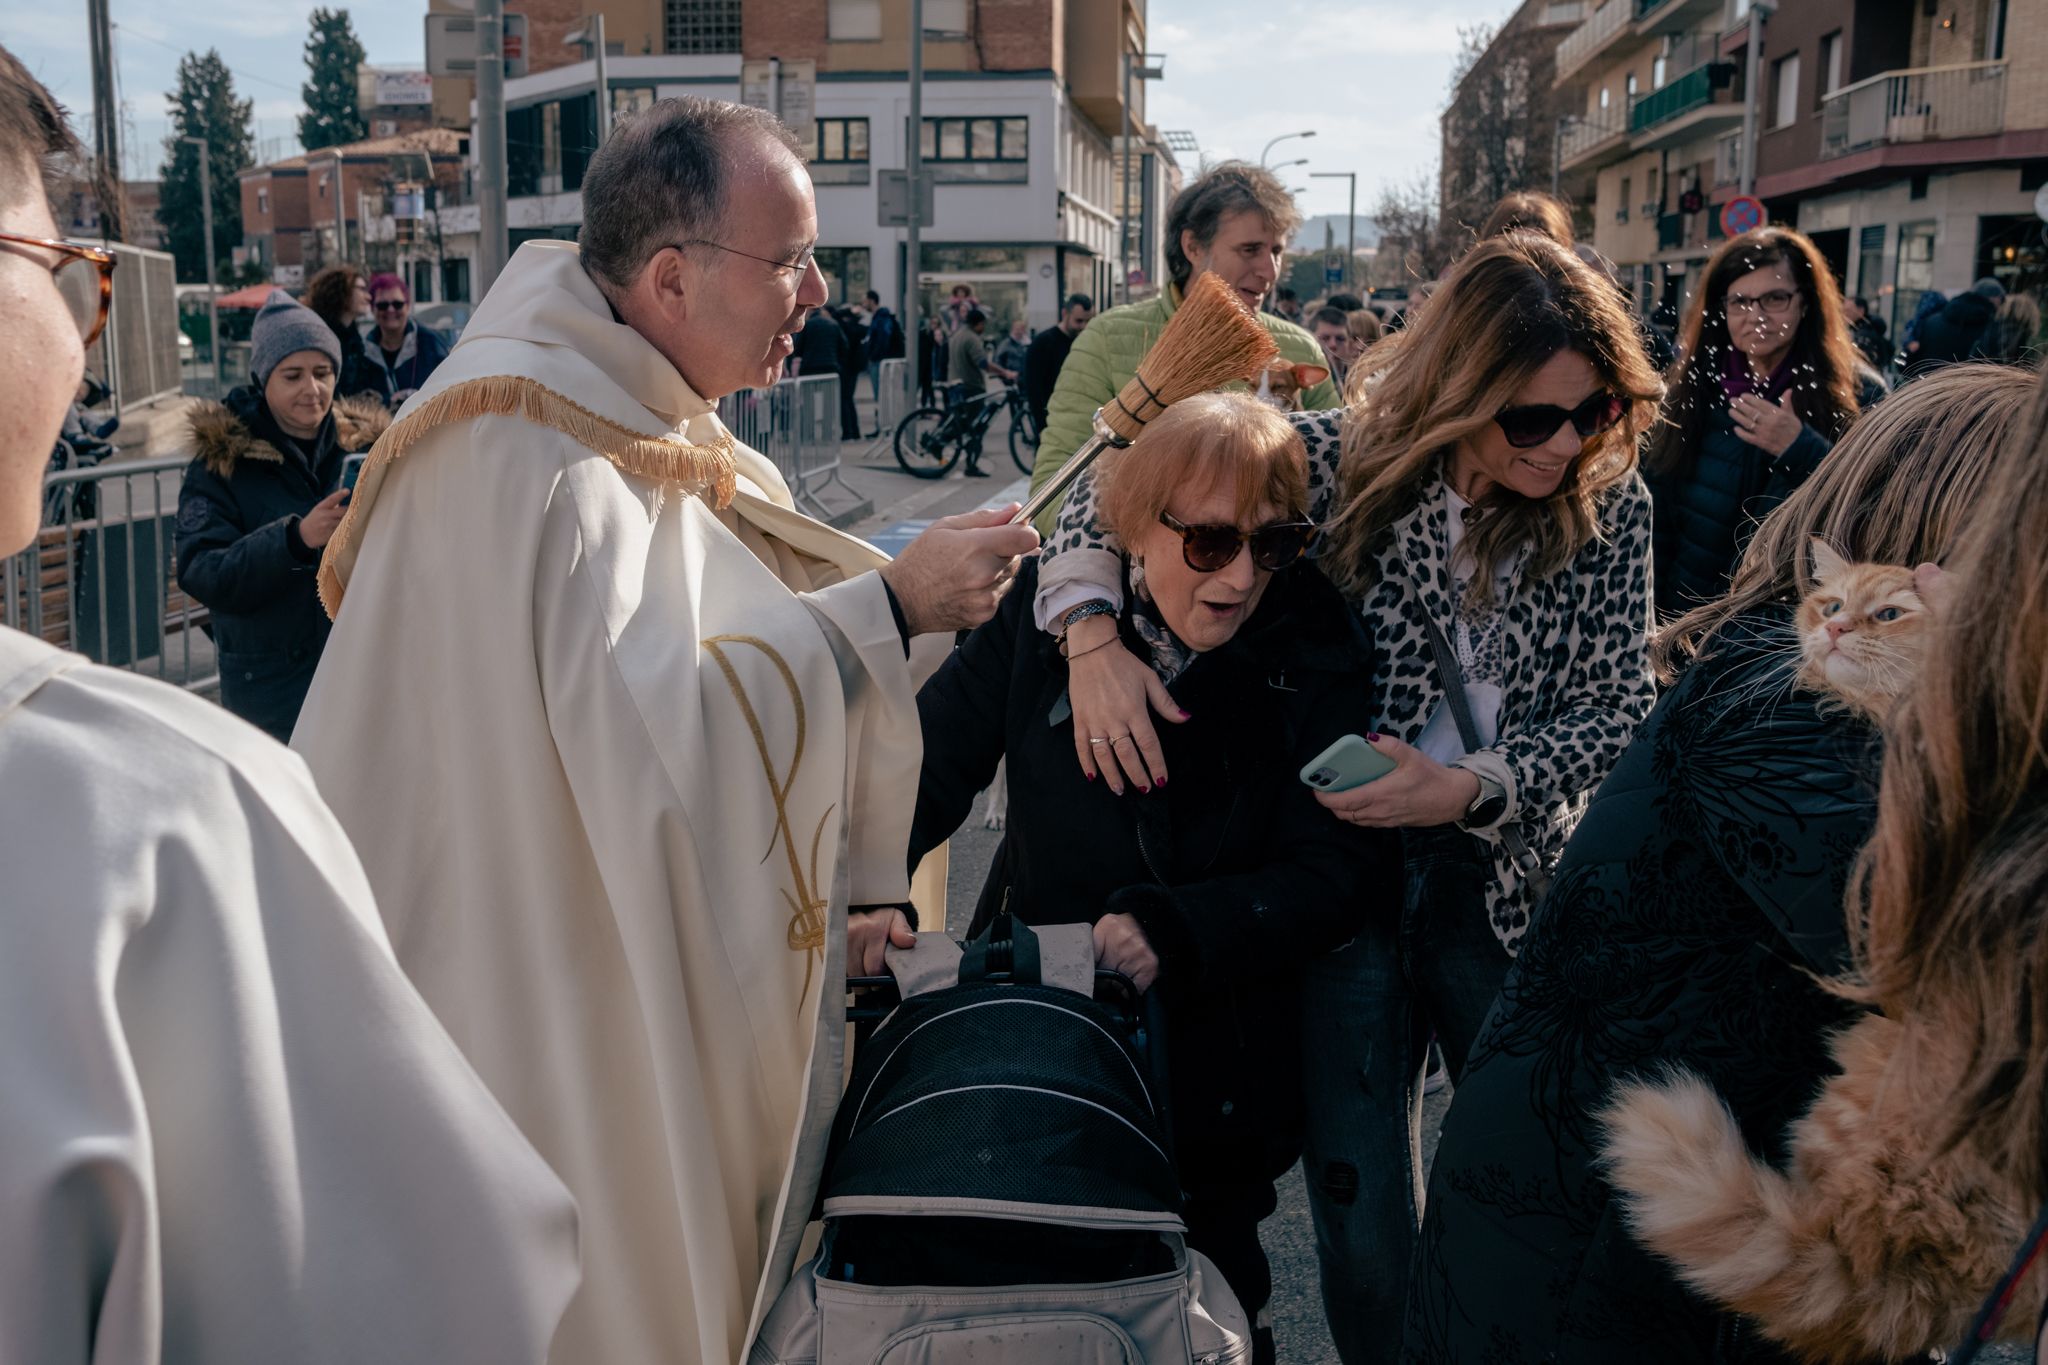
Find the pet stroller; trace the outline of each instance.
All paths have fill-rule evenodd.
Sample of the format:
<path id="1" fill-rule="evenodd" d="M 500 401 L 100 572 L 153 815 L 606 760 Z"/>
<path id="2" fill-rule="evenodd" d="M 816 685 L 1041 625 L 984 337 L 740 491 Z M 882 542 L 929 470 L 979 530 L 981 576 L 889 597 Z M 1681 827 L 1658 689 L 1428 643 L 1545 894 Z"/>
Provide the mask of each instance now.
<path id="1" fill-rule="evenodd" d="M 820 1193 L 825 1232 L 818 1255 L 798 1272 L 765 1319 L 749 1365 L 1042 1365 L 1236 1364 L 1251 1358 L 1250 1332 L 1235 1296 L 1206 1257 L 1188 1248 L 1160 1088 L 1157 1037 L 1127 979 L 1095 970 L 1090 926 L 1027 927 L 1004 916 L 980 939 L 963 947 L 940 934 L 919 935 L 916 949 L 889 953 L 901 1002 L 861 1046 L 833 1130 Z"/>

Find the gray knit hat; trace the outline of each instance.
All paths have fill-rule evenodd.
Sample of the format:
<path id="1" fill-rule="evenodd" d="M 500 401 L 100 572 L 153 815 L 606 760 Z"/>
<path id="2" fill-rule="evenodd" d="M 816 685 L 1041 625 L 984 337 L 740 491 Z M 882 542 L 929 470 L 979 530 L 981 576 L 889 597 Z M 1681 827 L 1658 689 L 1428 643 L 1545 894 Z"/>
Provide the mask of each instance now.
<path id="1" fill-rule="evenodd" d="M 288 356 L 300 351 L 317 350 L 331 359 L 338 373 L 342 359 L 340 344 L 334 333 L 314 312 L 295 301 L 284 290 L 273 290 L 254 320 L 251 335 L 250 374 L 259 388 L 266 384 L 271 372 Z"/>

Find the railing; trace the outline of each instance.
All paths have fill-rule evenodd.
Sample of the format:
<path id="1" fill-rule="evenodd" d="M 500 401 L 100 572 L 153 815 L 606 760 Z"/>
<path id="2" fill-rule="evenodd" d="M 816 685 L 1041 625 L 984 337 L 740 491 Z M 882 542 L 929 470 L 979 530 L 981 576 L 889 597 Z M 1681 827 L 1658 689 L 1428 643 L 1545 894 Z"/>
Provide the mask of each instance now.
<path id="1" fill-rule="evenodd" d="M 1591 151 L 1603 143 L 1621 136 L 1627 131 L 1624 127 L 1581 117 L 1573 119 L 1566 127 L 1560 140 L 1560 161 L 1567 163 Z"/>
<path id="2" fill-rule="evenodd" d="M 182 380 L 178 341 L 178 327 L 173 260 L 170 254 L 112 242 L 108 247 L 117 257 L 116 286 L 107 327 L 87 356 L 87 369 L 109 380 L 116 412 L 179 393 Z M 66 272 L 60 278 L 60 287 L 86 292 L 97 287 L 92 272 Z"/>
<path id="3" fill-rule="evenodd" d="M 48 473 L 44 481 L 45 523 L 32 547 L 0 561 L 0 622 L 63 648 L 75 650 L 100 663 L 144 673 L 190 689 L 206 690 L 218 683 L 212 641 L 200 631 L 209 613 L 176 586 L 174 528 L 185 457 L 169 457 Z"/>
<path id="4" fill-rule="evenodd" d="M 1555 81 L 1562 82 L 1588 60 L 1609 40 L 1628 26 L 1632 18 L 1630 0 L 1606 0 L 1605 4 L 1591 13 L 1575 30 L 1559 42 L 1554 59 Z"/>
<path id="5" fill-rule="evenodd" d="M 2003 131 L 2006 65 L 2001 61 L 1885 72 L 1835 92 L 1823 103 L 1821 159 L 1829 159 L 1874 146 L 1988 135 Z"/>
<path id="6" fill-rule="evenodd" d="M 1723 135 L 1715 141 L 1714 184 L 1717 188 L 1739 184 L 1741 172 L 1742 135 L 1740 130 Z"/>
<path id="7" fill-rule="evenodd" d="M 1656 91 L 1633 101 L 1629 113 L 1629 131 L 1640 132 L 1709 103 L 1713 95 L 1712 65 L 1698 67 Z"/>
<path id="8" fill-rule="evenodd" d="M 895 428 L 916 405 L 916 397 L 908 358 L 893 358 L 880 361 L 877 377 L 879 387 L 877 407 L 877 427 L 883 439 L 892 439 Z"/>
<path id="9" fill-rule="evenodd" d="M 869 502 L 843 481 L 841 463 L 839 377 L 833 374 L 784 379 L 765 389 L 742 389 L 718 401 L 718 416 L 739 440 L 771 460 L 783 476 L 799 508 L 825 521 L 840 522 L 854 519 L 868 511 Z M 834 483 L 852 497 L 852 506 L 833 507 L 820 494 Z"/>

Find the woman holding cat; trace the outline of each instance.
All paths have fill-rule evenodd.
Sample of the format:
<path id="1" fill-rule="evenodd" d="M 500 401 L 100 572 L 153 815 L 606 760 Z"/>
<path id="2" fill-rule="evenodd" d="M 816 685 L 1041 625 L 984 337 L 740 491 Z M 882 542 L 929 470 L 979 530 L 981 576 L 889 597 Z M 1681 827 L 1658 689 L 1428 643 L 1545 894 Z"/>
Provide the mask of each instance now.
<path id="1" fill-rule="evenodd" d="M 1619 292 L 1566 248 L 1534 233 L 1514 233 L 1476 245 L 1400 334 L 1365 353 L 1353 378 L 1354 408 L 1293 416 L 1310 454 L 1310 514 L 1328 532 L 1319 565 L 1360 609 L 1377 646 L 1374 672 L 1358 684 L 1375 702 L 1373 744 L 1397 766 L 1378 782 L 1319 800 L 1340 820 L 1401 833 L 1406 887 L 1360 885 L 1373 911 L 1357 941 L 1309 965 L 1305 986 L 1307 1170 L 1331 1334 L 1347 1365 L 1394 1358 L 1422 1190 L 1418 1135 L 1422 1060 L 1433 1028 L 1455 1076 L 1525 930 L 1541 884 L 1579 810 L 1649 708 L 1648 500 L 1634 471 L 1636 437 L 1650 422 L 1659 388 Z M 1041 562 L 1037 624 L 1069 638 L 1077 760 L 1116 791 L 1147 790 L 1168 777 L 1146 704 L 1177 725 L 1187 717 L 1154 673 L 1115 642 L 1124 568 L 1118 545 L 1094 521 L 1093 485 L 1083 477 Z"/>
<path id="2" fill-rule="evenodd" d="M 1443 1132 L 1410 1293 L 1406 1348 L 1409 1361 L 1475 1361 L 1505 1336 L 1531 1359 L 1587 1363 L 1780 1360 L 1745 1324 L 1697 1298 L 1634 1240 L 1599 1166 L 1600 1110 L 1618 1081 L 1677 1063 L 1700 1073 L 1724 1094 L 1753 1149 L 1781 1158 L 1786 1128 L 1830 1070 L 1825 1038 L 1855 1012 L 1815 980 L 1848 964 L 1842 893 L 1874 815 L 1878 741 L 1874 722 L 1914 673 L 1928 625 L 1911 566 L 1942 559 L 1979 501 L 1991 456 L 2024 420 L 2030 377 L 1972 366 L 1935 376 L 1875 410 L 1756 533 L 1727 597 L 1686 615 L 1657 641 L 1659 671 L 1673 682 L 1597 794 L 1567 848 L 1551 892 L 1483 1030 Z"/>
<path id="3" fill-rule="evenodd" d="M 1891 723 L 1876 825 L 1850 900 L 1859 999 L 1878 1006 L 1835 1043 L 1840 1069 L 1789 1136 L 1793 1166 L 1787 1175 L 1756 1164 L 1712 1090 L 1693 1077 L 1626 1089 L 1610 1112 L 1610 1159 L 1639 1237 L 1675 1263 L 1688 1283 L 1756 1319 L 1762 1331 L 1814 1360 L 1896 1357 L 1960 1343 L 1979 1303 L 2005 1270 L 2048 1197 L 2048 944 L 2040 916 L 2048 900 L 2048 479 L 2048 387 L 2039 386 L 2026 440 L 2004 450 L 1940 595 L 1939 624 L 1917 687 Z M 2039 1272 L 2023 1278 L 2006 1318 L 2007 1334 L 2038 1338 Z"/>
<path id="4" fill-rule="evenodd" d="M 1883 397 L 1883 386 L 1860 362 L 1832 273 L 1810 239 L 1786 227 L 1768 226 L 1729 240 L 1713 255 L 1681 330 L 1664 417 L 1645 458 L 1645 474 L 1655 505 L 1655 589 L 1660 619 L 1667 620 L 1724 594 L 1749 530 L 1805 481 L 1857 414 Z"/>

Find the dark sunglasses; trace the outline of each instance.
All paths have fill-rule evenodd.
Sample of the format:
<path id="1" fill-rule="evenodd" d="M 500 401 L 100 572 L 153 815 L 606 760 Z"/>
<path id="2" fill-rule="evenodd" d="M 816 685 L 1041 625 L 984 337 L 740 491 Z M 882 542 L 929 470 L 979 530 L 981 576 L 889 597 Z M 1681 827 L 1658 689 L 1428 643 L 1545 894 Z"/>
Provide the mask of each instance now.
<path id="1" fill-rule="evenodd" d="M 1189 568 L 1202 573 L 1217 572 L 1232 564 L 1248 541 L 1254 566 L 1262 570 L 1277 571 L 1302 558 L 1317 531 L 1315 523 L 1307 520 L 1271 523 L 1247 533 L 1234 525 L 1186 525 L 1162 510 L 1158 520 L 1182 539 L 1184 561 Z"/>
<path id="2" fill-rule="evenodd" d="M 379 301 L 374 304 L 374 309 L 379 312 L 392 311 L 402 311 L 408 306 L 406 300 L 391 300 Z"/>
<path id="3" fill-rule="evenodd" d="M 1621 396 L 1597 392 L 1575 408 L 1568 410 L 1556 405 L 1536 405 L 1504 408 L 1494 417 L 1509 444 L 1518 449 L 1530 449 L 1547 443 L 1567 421 L 1582 441 L 1588 440 L 1616 424 L 1627 407 Z"/>

